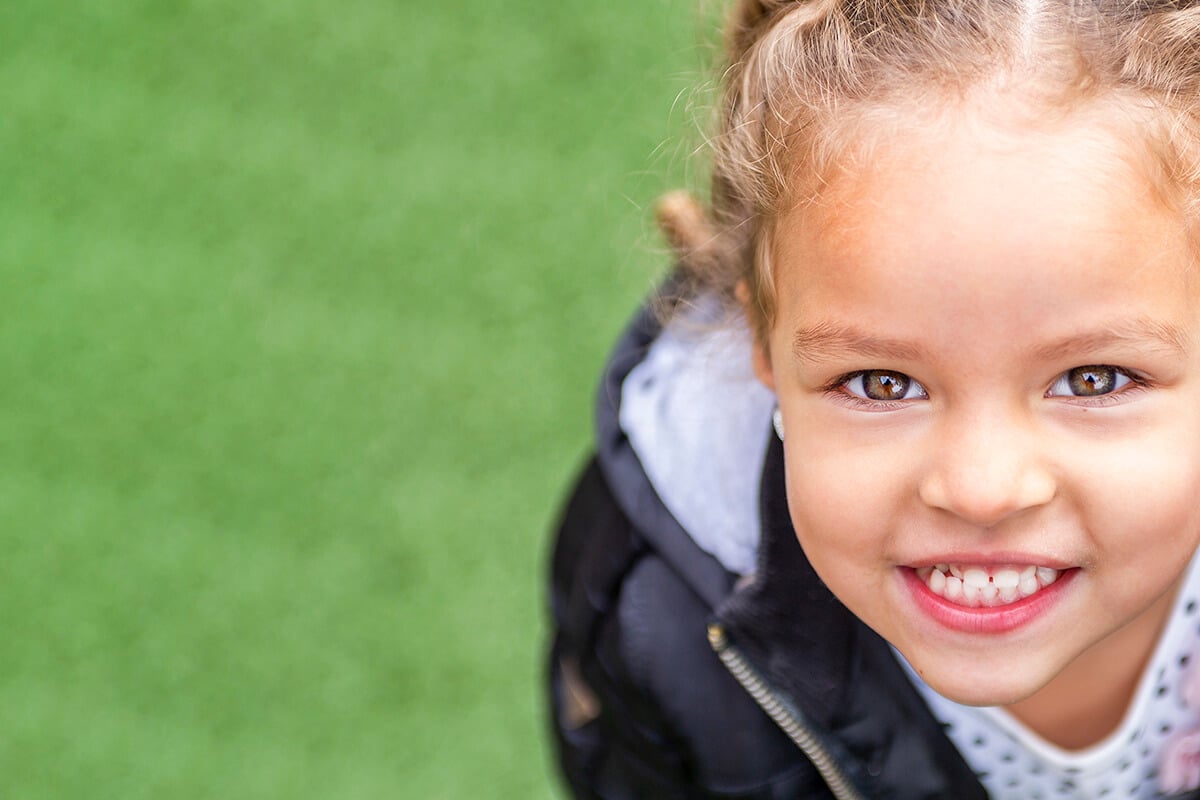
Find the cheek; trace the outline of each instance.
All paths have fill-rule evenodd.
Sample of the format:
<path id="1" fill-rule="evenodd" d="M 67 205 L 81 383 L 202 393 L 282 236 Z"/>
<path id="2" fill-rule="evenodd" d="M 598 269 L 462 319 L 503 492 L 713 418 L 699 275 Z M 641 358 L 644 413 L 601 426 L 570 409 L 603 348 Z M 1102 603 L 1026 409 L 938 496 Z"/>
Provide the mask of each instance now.
<path id="1" fill-rule="evenodd" d="M 804 432 L 805 448 L 788 447 L 786 457 L 788 501 L 794 527 L 801 544 L 814 568 L 837 595 L 844 581 L 853 581 L 854 586 L 874 584 L 869 566 L 885 559 L 904 498 L 902 471 L 894 466 L 878 468 L 879 455 L 847 446 L 844 437 L 823 436 L 814 430 Z"/>
<path id="2" fill-rule="evenodd" d="M 1069 481 L 1064 489 L 1078 506 L 1101 554 L 1125 556 L 1133 569 L 1154 553 L 1173 553 L 1180 557 L 1189 557 L 1200 535 L 1200 448 L 1195 439 L 1166 431 L 1083 453 L 1074 471 L 1079 481 Z"/>
<path id="3" fill-rule="evenodd" d="M 816 415 L 794 415 L 809 423 L 794 426 L 797 431 L 788 430 L 789 441 L 798 443 L 785 448 L 789 502 L 808 519 L 820 524 L 814 533 L 836 532 L 839 537 L 869 535 L 877 530 L 887 512 L 896 513 L 906 494 L 916 496 L 915 472 L 919 445 L 913 430 L 873 427 L 868 436 L 845 430 L 833 421 Z"/>

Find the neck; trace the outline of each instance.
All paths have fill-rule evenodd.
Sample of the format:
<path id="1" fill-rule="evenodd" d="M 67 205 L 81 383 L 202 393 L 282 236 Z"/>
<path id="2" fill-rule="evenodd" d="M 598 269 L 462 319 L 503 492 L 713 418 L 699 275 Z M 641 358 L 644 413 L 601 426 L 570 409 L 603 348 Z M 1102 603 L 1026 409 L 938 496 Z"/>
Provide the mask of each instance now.
<path id="1" fill-rule="evenodd" d="M 1048 684 L 1032 696 L 1006 707 L 1010 713 L 1046 741 L 1066 750 L 1078 750 L 1096 744 L 1116 730 L 1128 709 L 1141 677 L 1173 608 L 1178 589 L 1177 585 L 1134 621 L 1094 645 L 1077 658 Z"/>

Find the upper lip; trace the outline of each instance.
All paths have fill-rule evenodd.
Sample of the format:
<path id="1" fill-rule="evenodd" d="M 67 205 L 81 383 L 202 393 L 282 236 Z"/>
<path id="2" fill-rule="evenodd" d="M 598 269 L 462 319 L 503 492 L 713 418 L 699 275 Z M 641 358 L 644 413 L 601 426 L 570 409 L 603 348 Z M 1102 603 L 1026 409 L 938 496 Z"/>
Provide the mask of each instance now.
<path id="1" fill-rule="evenodd" d="M 1030 566 L 1047 567 L 1061 571 L 1073 568 L 1075 564 L 1050 555 L 1019 552 L 962 552 L 946 553 L 930 557 L 924 557 L 904 564 L 913 568 L 932 567 L 938 564 L 952 564 L 988 567 L 1022 566 Z"/>

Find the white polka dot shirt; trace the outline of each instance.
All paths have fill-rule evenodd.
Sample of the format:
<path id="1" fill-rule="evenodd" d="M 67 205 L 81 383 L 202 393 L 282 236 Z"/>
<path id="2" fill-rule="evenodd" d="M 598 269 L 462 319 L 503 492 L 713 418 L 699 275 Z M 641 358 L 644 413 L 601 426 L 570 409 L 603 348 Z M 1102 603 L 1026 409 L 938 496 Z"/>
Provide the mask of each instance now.
<path id="1" fill-rule="evenodd" d="M 1188 736 L 1200 731 L 1200 709 L 1185 701 L 1185 686 L 1200 684 L 1200 556 L 1192 561 L 1178 597 L 1173 614 L 1140 681 L 1131 704 L 1117 730 L 1100 742 L 1083 750 L 1067 751 L 1045 741 L 1002 708 L 961 706 L 935 693 L 909 668 L 908 673 L 951 739 L 992 797 L 998 800 L 1026 800 L 1163 798 L 1200 787 L 1200 743 L 1200 736 Z"/>

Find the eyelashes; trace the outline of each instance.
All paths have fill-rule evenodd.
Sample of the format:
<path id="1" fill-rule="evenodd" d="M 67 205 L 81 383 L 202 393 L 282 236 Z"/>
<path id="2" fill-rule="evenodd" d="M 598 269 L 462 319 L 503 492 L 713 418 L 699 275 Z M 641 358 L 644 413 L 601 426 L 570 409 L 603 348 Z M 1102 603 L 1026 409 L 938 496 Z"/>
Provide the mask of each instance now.
<path id="1" fill-rule="evenodd" d="M 853 374 L 842 381 L 840 385 L 853 396 L 879 402 L 891 402 L 927 398 L 927 393 L 922 385 L 904 373 L 886 370 L 865 370 Z"/>
<path id="2" fill-rule="evenodd" d="M 871 369 L 851 372 L 838 377 L 821 389 L 827 394 L 834 395 L 847 402 L 874 410 L 889 410 L 917 400 L 928 399 L 928 393 L 920 383 L 907 374 L 895 370 Z M 1097 364 L 1075 367 L 1059 375 L 1045 392 L 1045 397 L 1062 397 L 1095 401 L 1102 404 L 1111 400 L 1113 394 L 1121 394 L 1130 389 L 1145 386 L 1146 381 L 1130 370 L 1112 365 Z"/>
<path id="3" fill-rule="evenodd" d="M 841 376 L 825 386 L 822 391 L 827 395 L 857 410 L 876 412 L 899 409 L 917 400 L 927 399 L 928 394 L 921 384 L 906 374 L 891 370 L 859 370 Z"/>
<path id="4" fill-rule="evenodd" d="M 1047 392 L 1047 396 L 1098 397 L 1118 391 L 1136 380 L 1132 374 L 1117 367 L 1106 365 L 1091 365 L 1072 369 L 1060 376 Z"/>

